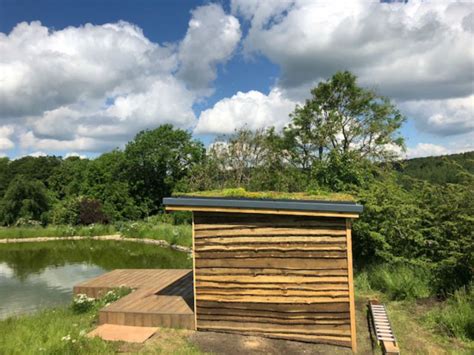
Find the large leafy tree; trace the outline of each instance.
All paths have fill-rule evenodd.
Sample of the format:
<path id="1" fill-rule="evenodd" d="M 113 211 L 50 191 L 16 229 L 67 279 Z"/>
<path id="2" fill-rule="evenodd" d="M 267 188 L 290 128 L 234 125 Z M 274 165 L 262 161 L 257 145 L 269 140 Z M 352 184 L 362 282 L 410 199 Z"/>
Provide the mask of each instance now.
<path id="1" fill-rule="evenodd" d="M 1 218 L 3 223 L 9 225 L 13 224 L 20 218 L 39 221 L 43 219 L 43 215 L 49 208 L 49 198 L 46 189 L 41 181 L 28 179 L 20 174 L 12 180 L 9 185 L 1 202 Z"/>
<path id="2" fill-rule="evenodd" d="M 166 124 L 152 130 L 146 130 L 138 133 L 134 140 L 127 144 L 125 151 L 125 155 L 127 162 L 127 175 L 133 196 L 139 204 L 147 207 L 149 213 L 154 213 L 158 211 L 163 198 L 171 193 L 177 181 L 185 177 L 193 166 L 203 160 L 205 151 L 201 142 L 193 140 L 189 132 L 179 129 L 174 129 L 172 125 Z"/>
<path id="3" fill-rule="evenodd" d="M 309 172 L 314 164 L 334 156 L 339 157 L 350 154 L 360 158 L 376 161 L 385 160 L 393 158 L 397 149 L 404 148 L 404 142 L 398 131 L 404 121 L 404 117 L 389 100 L 371 90 L 360 87 L 357 83 L 356 76 L 346 71 L 336 73 L 329 79 L 311 90 L 312 97 L 302 106 L 297 106 L 291 115 L 292 121 L 285 131 L 285 135 L 290 161 Z"/>

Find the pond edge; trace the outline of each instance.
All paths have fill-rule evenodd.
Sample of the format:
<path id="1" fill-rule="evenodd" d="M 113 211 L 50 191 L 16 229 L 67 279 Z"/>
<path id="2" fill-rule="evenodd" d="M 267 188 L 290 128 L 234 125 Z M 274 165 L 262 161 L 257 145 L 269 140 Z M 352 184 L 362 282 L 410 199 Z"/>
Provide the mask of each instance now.
<path id="1" fill-rule="evenodd" d="M 137 242 L 141 243 L 146 244 L 156 245 L 162 247 L 167 247 L 181 252 L 192 253 L 192 249 L 184 246 L 171 244 L 164 240 L 157 239 L 139 238 L 130 238 L 124 237 L 119 234 L 113 234 L 115 235 L 92 236 L 80 236 L 58 237 L 43 237 L 21 238 L 10 238 L 0 239 L 0 244 L 20 243 L 37 242 L 60 241 L 92 240 L 107 241 L 116 241 Z"/>

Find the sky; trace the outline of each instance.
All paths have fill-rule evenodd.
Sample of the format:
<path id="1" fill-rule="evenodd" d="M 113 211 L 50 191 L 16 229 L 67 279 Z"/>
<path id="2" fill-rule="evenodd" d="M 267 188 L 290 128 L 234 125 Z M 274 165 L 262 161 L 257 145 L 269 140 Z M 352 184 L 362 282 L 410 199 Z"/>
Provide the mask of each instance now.
<path id="1" fill-rule="evenodd" d="M 357 75 L 360 84 L 390 98 L 407 118 L 402 130 L 407 146 L 406 157 L 438 155 L 474 150 L 474 1 L 397 1 L 237 0 L 227 1 L 155 0 L 41 0 L 0 0 L 0 155 L 14 159 L 26 155 L 97 156 L 104 152 L 123 147 L 140 131 L 168 123 L 187 130 L 207 144 L 243 126 L 258 129 L 273 126 L 281 130 L 289 121 L 289 112 L 310 97 L 310 89 L 339 70 L 349 70 Z"/>

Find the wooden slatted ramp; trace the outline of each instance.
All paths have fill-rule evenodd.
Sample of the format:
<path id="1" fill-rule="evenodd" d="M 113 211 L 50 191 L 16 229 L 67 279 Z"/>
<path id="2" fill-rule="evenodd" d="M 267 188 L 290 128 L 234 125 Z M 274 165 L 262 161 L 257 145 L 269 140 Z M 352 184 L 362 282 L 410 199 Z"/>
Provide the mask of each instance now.
<path id="1" fill-rule="evenodd" d="M 384 354 L 389 354 L 391 355 L 400 354 L 400 350 L 391 326 L 386 309 L 384 305 L 375 300 L 371 300 L 369 303 L 369 307 L 372 324 L 372 329 L 374 330 L 375 334 L 377 340 L 381 346 Z"/>
<path id="2" fill-rule="evenodd" d="M 90 297 L 99 297 L 108 291 L 121 286 L 133 288 L 133 292 L 117 301 L 105 307 L 99 311 L 99 323 L 141 327 L 165 327 L 194 329 L 193 281 L 192 270 L 186 269 L 165 270 L 147 269 L 130 269 L 124 270 L 118 269 L 74 286 L 74 294 L 85 294 Z"/>

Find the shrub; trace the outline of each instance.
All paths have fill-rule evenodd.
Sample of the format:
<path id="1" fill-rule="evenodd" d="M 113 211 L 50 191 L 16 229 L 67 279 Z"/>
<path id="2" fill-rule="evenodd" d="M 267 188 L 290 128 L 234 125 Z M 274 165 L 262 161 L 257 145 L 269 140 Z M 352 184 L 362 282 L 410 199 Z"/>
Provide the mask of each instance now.
<path id="1" fill-rule="evenodd" d="M 395 300 L 425 298 L 431 296 L 431 290 L 430 286 L 431 276 L 428 270 L 420 266 L 416 266 L 400 264 L 385 264 L 368 269 L 368 281 L 371 288 L 385 293 L 390 299 Z"/>
<path id="2" fill-rule="evenodd" d="M 78 220 L 79 224 L 89 225 L 97 223 L 104 224 L 109 223 L 109 218 L 103 211 L 101 202 L 97 200 L 90 198 L 82 198 L 79 203 L 79 211 Z"/>
<path id="3" fill-rule="evenodd" d="M 474 288 L 472 282 L 470 286 L 459 289 L 448 299 L 444 305 L 433 310 L 426 315 L 426 320 L 439 332 L 454 337 L 460 338 L 465 340 L 469 339 L 474 341 Z"/>
<path id="4" fill-rule="evenodd" d="M 74 313 L 79 314 L 85 313 L 88 312 L 94 308 L 95 300 L 94 298 L 91 298 L 84 294 L 78 294 L 78 295 L 74 297 L 72 304 L 72 309 Z"/>

